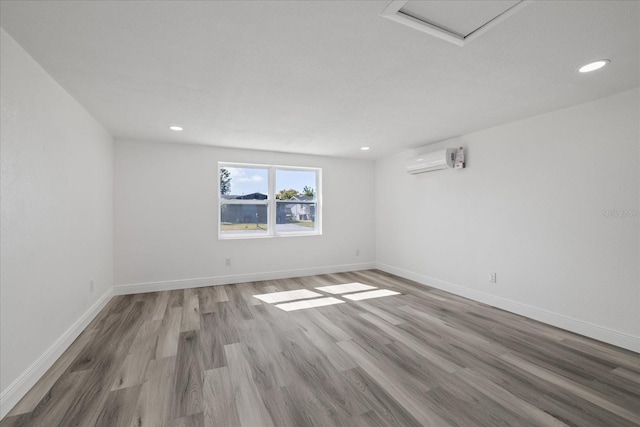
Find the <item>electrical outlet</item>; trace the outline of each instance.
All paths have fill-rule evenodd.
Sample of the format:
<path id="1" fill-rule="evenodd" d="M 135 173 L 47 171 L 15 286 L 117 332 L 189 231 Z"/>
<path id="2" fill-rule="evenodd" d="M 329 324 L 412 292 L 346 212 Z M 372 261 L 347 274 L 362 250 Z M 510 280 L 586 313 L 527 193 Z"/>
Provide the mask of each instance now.
<path id="1" fill-rule="evenodd" d="M 490 283 L 497 283 L 497 273 L 491 273 L 490 276 Z"/>
<path id="2" fill-rule="evenodd" d="M 226 258 L 225 261 L 225 266 L 231 266 L 231 260 L 230 258 Z"/>
<path id="3" fill-rule="evenodd" d="M 95 287 L 95 285 L 94 280 L 91 280 L 90 283 L 90 292 L 93 292 Z"/>

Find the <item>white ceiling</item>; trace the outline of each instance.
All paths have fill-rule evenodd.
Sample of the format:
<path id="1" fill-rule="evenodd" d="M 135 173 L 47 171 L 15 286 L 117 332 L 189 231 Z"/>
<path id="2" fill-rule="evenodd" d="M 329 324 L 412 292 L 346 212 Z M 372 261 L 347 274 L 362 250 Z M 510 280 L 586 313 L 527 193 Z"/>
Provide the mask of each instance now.
<path id="1" fill-rule="evenodd" d="M 116 137 L 189 143 L 336 156 L 372 158 L 595 99 L 640 85 L 640 1 L 535 1 L 463 48 L 380 17 L 389 1 L 202 1 L 83 1 L 1 1 L 1 26 L 61 85 Z M 605 69 L 584 76 L 575 72 L 580 65 L 602 57 L 613 61 Z M 173 133 L 166 128 L 174 123 L 185 127 L 185 132 Z M 372 146 L 371 152 L 360 152 L 360 146 Z"/>

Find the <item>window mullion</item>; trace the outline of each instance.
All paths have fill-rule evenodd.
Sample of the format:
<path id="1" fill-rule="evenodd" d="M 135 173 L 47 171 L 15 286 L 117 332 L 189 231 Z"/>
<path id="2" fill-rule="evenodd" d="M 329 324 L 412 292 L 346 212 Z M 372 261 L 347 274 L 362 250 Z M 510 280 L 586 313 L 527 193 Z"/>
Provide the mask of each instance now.
<path id="1" fill-rule="evenodd" d="M 276 185 L 275 181 L 276 177 L 275 167 L 269 167 L 268 186 L 268 230 L 270 235 L 276 235 L 276 202 L 275 198 L 276 190 L 275 191 Z"/>

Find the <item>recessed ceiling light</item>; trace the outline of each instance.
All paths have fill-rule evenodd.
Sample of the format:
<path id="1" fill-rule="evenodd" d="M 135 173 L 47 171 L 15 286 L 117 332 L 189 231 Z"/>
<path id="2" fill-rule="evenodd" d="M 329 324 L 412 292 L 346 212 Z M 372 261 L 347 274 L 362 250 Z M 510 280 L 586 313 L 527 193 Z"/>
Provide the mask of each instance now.
<path id="1" fill-rule="evenodd" d="M 610 63 L 610 60 L 606 59 L 602 59 L 604 60 L 600 60 L 593 62 L 592 62 L 581 67 L 578 71 L 581 73 L 586 73 L 594 71 L 599 69 Z"/>
<path id="2" fill-rule="evenodd" d="M 368 147 L 364 146 L 366 147 L 361 147 L 362 152 L 363 151 L 367 151 L 370 150 L 370 147 Z"/>
<path id="3" fill-rule="evenodd" d="M 169 129 L 173 131 L 182 131 L 183 129 L 183 128 L 179 126 L 175 126 L 175 125 L 173 126 L 169 126 Z"/>

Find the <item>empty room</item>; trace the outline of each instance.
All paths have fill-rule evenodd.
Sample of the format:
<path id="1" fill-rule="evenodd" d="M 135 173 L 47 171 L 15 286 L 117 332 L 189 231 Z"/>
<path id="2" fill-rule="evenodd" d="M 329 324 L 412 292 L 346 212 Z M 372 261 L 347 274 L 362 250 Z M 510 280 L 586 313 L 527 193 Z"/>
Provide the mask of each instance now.
<path id="1" fill-rule="evenodd" d="M 0 1 L 0 161 L 0 427 L 33 426 L 230 427 L 381 426 L 640 426 L 640 1 L 447 0 L 243 1 Z"/>

